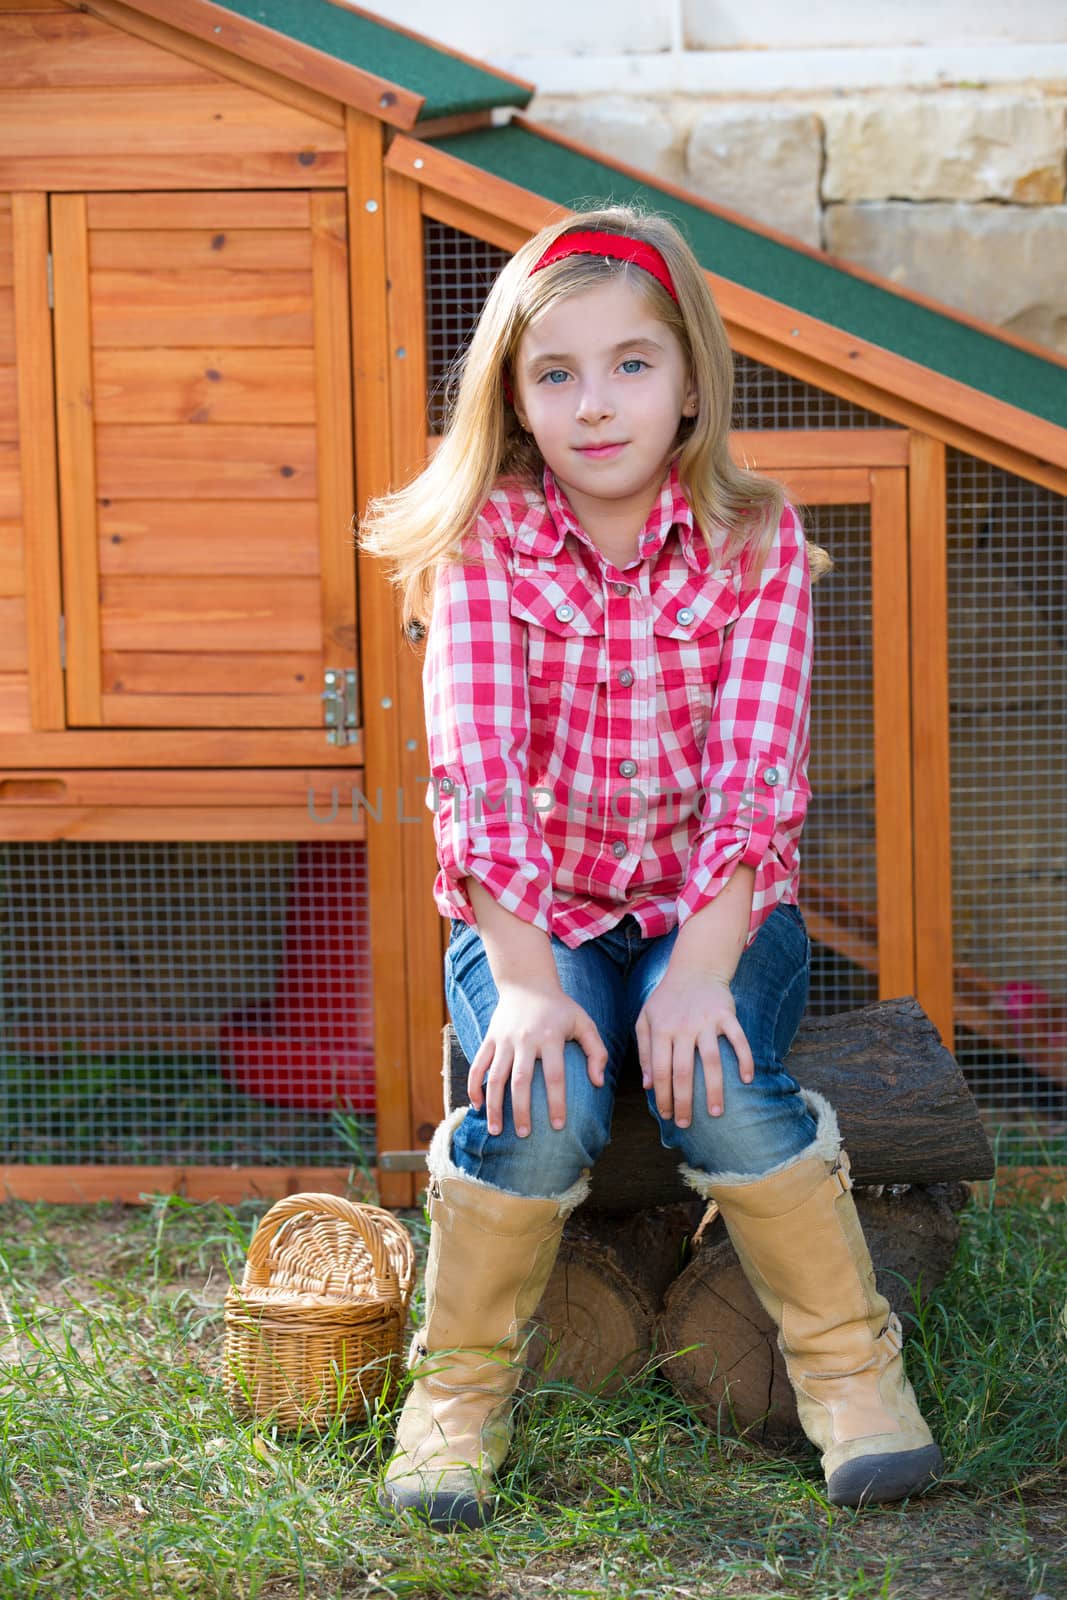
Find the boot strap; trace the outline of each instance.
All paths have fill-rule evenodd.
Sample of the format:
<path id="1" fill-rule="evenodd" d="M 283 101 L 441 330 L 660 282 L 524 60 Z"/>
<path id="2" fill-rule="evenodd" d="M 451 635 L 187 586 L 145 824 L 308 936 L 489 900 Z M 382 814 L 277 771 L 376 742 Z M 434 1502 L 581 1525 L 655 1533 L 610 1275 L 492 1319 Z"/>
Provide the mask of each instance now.
<path id="1" fill-rule="evenodd" d="M 899 1354 L 903 1346 L 903 1332 L 901 1324 L 895 1313 L 891 1313 L 887 1323 L 876 1339 L 873 1353 L 866 1361 L 851 1369 L 831 1372 L 804 1371 L 802 1375 L 805 1381 L 820 1382 L 858 1376 L 867 1371 L 884 1368 Z"/>

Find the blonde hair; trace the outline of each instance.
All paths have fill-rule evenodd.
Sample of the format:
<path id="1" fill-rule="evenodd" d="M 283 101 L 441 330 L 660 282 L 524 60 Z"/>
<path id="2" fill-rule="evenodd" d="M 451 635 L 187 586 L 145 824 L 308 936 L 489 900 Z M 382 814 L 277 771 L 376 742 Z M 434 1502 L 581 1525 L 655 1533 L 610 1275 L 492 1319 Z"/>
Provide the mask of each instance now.
<path id="1" fill-rule="evenodd" d="M 357 536 L 360 548 L 390 561 L 389 577 L 402 591 L 403 627 L 430 620 L 437 565 L 459 555 L 459 547 L 499 479 L 507 476 L 538 489 L 544 464 L 534 440 L 521 426 L 506 391 L 507 373 L 513 370 L 523 336 L 535 319 L 563 298 L 621 276 L 646 298 L 655 316 L 675 333 L 689 364 L 700 403 L 696 417 L 682 419 L 673 455 L 698 527 L 719 561 L 727 564 L 749 547 L 758 573 L 773 542 L 785 499 L 781 484 L 733 463 L 728 444 L 733 396 L 733 359 L 723 323 L 692 251 L 669 219 L 628 206 L 612 205 L 571 215 L 542 229 L 517 251 L 495 280 L 464 356 L 457 364 L 449 386 L 449 414 L 442 440 L 429 463 L 407 485 L 369 503 Z M 602 256 L 573 255 L 530 274 L 549 244 L 574 228 L 612 231 L 653 245 L 666 261 L 678 298 L 676 303 L 656 279 L 639 266 Z M 813 579 L 833 565 L 827 553 L 808 542 Z M 713 544 L 712 527 L 727 529 L 726 543 Z"/>

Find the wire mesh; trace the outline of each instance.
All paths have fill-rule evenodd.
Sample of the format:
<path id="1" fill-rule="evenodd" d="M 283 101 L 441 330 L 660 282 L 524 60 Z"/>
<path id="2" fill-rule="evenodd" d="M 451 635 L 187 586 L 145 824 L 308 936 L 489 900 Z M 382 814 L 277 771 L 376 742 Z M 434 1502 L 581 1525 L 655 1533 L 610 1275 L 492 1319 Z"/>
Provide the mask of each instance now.
<path id="1" fill-rule="evenodd" d="M 879 992 L 876 855 L 870 507 L 862 504 L 802 507 L 806 535 L 831 553 L 834 570 L 812 587 L 815 641 L 812 687 L 810 780 L 812 795 L 801 841 L 800 903 L 813 940 L 809 1015 L 827 1016 L 875 1002 Z"/>
<path id="2" fill-rule="evenodd" d="M 1067 501 L 1048 490 L 952 449 L 948 454 L 948 561 L 952 864 L 956 1034 L 955 1051 L 993 1128 L 999 1130 L 1005 1151 L 1041 1162 L 1067 1158 L 1067 750 Z"/>
<path id="3" fill-rule="evenodd" d="M 429 217 L 424 220 L 424 258 L 428 423 L 431 434 L 441 433 L 445 423 L 447 382 L 452 365 L 466 347 L 496 276 L 510 258 L 505 251 Z"/>
<path id="4" fill-rule="evenodd" d="M 851 402 L 746 356 L 735 353 L 733 427 L 739 430 L 809 430 L 879 428 L 891 426 L 886 419 Z"/>
<path id="5" fill-rule="evenodd" d="M 13 1163 L 346 1165 L 374 1149 L 373 1016 L 365 846 L 357 842 L 260 843 L 86 842 L 9 843 L 0 848 L 0 1081 L 3 1090 L 2 1161 Z"/>

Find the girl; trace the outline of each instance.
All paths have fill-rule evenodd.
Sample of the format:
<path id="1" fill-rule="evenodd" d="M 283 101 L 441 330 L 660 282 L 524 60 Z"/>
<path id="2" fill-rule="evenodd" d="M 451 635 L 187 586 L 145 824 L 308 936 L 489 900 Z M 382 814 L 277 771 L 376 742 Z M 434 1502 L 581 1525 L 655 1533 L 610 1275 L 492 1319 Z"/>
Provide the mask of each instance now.
<path id="1" fill-rule="evenodd" d="M 808 799 L 811 583 L 831 562 L 807 541 L 779 486 L 733 465 L 728 448 L 733 366 L 724 329 L 695 258 L 670 222 L 612 206 L 550 225 L 519 250 L 498 277 L 468 349 L 445 438 L 428 466 L 408 487 L 370 506 L 361 546 L 391 559 L 408 623 L 429 621 L 424 680 L 441 913 L 452 920 L 444 975 L 449 1013 L 470 1064 L 469 1104 L 442 1123 L 431 1144 L 425 1322 L 412 1345 L 412 1381 L 380 1495 L 387 1507 L 416 1510 L 439 1527 L 482 1520 L 507 1449 L 525 1331 L 552 1269 L 565 1219 L 588 1192 L 589 1172 L 608 1139 L 615 1089 L 635 1045 L 651 1116 L 694 1191 L 717 1203 L 752 1286 L 776 1322 L 804 1430 L 821 1451 L 832 1503 L 898 1499 L 927 1486 L 942 1462 L 902 1369 L 900 1324 L 876 1288 L 832 1106 L 799 1086 L 782 1065 L 806 1007 L 811 945 L 797 902 L 799 839 Z"/>

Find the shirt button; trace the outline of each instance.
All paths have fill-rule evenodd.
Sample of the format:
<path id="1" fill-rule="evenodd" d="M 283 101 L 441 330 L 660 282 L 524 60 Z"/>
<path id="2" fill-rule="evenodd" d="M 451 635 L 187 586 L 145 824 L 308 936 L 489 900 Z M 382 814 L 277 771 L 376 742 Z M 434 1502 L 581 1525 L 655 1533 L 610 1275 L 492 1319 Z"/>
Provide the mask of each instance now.
<path id="1" fill-rule="evenodd" d="M 684 625 L 688 625 L 694 620 L 695 614 L 694 609 L 687 607 L 680 607 L 676 614 L 676 618 L 677 622 Z"/>
<path id="2" fill-rule="evenodd" d="M 638 770 L 638 765 L 635 760 L 628 758 L 623 760 L 619 763 L 618 770 L 621 775 L 628 778 L 635 776 Z"/>
<path id="3" fill-rule="evenodd" d="M 627 854 L 627 844 L 622 840 L 617 840 L 612 843 L 611 847 L 612 853 L 616 858 L 620 859 Z"/>
<path id="4" fill-rule="evenodd" d="M 446 777 L 440 780 L 438 787 L 440 792 L 447 795 L 453 794 L 455 786 L 453 780 Z"/>
<path id="5" fill-rule="evenodd" d="M 624 597 L 630 593 L 630 586 L 622 582 L 613 582 L 612 587 L 616 595 Z"/>
<path id="6" fill-rule="evenodd" d="M 623 688 L 629 688 L 634 682 L 634 674 L 628 667 L 619 672 L 617 681 Z"/>
<path id="7" fill-rule="evenodd" d="M 772 786 L 778 783 L 780 779 L 780 773 L 778 768 L 774 766 L 769 766 L 764 770 L 763 777 L 766 784 Z"/>
<path id="8" fill-rule="evenodd" d="M 569 603 L 563 602 L 555 609 L 555 615 L 557 619 L 563 622 L 569 622 L 574 617 L 574 608 Z"/>

